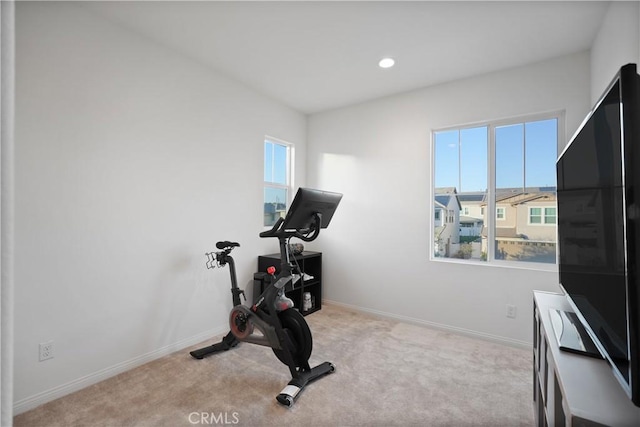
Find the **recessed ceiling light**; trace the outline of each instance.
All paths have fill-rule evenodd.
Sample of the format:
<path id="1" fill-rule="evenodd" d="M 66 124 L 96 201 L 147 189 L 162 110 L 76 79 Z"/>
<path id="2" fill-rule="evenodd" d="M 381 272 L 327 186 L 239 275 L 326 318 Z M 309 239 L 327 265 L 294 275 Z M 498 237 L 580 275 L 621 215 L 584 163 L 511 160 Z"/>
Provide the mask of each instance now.
<path id="1" fill-rule="evenodd" d="M 395 65 L 395 60 L 391 58 L 384 58 L 379 61 L 379 66 L 382 68 L 389 68 Z"/>

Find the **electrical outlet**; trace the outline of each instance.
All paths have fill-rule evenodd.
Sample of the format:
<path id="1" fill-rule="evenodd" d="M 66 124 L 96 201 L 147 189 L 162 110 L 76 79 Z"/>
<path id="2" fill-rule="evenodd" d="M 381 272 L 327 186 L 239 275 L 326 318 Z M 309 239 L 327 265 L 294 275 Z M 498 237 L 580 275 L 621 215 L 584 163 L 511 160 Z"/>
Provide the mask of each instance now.
<path id="1" fill-rule="evenodd" d="M 506 309 L 506 316 L 509 318 L 516 318 L 516 307 L 515 305 L 507 304 Z"/>
<path id="2" fill-rule="evenodd" d="M 52 359 L 54 356 L 54 352 L 53 341 L 50 341 L 46 343 L 40 343 L 39 346 L 39 361 L 43 361 L 45 360 Z"/>

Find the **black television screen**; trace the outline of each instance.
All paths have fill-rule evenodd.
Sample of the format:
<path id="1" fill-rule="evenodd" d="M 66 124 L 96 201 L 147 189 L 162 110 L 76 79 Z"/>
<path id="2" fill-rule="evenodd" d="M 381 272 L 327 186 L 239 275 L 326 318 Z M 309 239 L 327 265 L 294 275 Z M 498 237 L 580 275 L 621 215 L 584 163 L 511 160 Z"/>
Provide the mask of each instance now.
<path id="1" fill-rule="evenodd" d="M 638 94 L 640 83 L 635 64 L 628 64 L 621 69 L 560 156 L 557 163 L 557 179 L 559 270 L 560 283 L 576 313 L 601 353 L 610 364 L 616 377 L 634 404 L 640 407 L 640 369 L 638 312 L 640 308 L 638 267 L 640 244 L 640 227 L 636 224 L 639 219 L 640 181 L 640 110 Z"/>

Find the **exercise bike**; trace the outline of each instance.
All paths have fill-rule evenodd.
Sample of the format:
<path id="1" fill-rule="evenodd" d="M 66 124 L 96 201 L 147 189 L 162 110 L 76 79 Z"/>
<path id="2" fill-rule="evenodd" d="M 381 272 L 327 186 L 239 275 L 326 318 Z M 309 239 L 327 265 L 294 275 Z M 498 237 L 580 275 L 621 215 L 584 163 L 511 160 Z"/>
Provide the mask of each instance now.
<path id="1" fill-rule="evenodd" d="M 233 305 L 229 318 L 230 332 L 218 343 L 190 352 L 192 357 L 199 359 L 218 352 L 229 350 L 243 341 L 272 348 L 273 352 L 280 361 L 289 367 L 292 378 L 284 389 L 277 395 L 276 400 L 282 405 L 291 407 L 300 393 L 307 384 L 335 371 L 335 366 L 329 362 L 324 362 L 317 366 L 311 368 L 308 362 L 312 351 L 312 335 L 307 323 L 284 292 L 285 287 L 294 280 L 294 273 L 303 274 L 295 269 L 289 249 L 290 238 L 298 238 L 306 242 L 314 241 L 319 235 L 321 229 L 327 227 L 343 194 L 303 188 L 300 187 L 285 218 L 279 218 L 270 230 L 260 233 L 260 237 L 275 237 L 279 240 L 281 264 L 279 274 L 275 275 L 276 267 L 269 267 L 270 282 L 251 307 L 243 306 L 239 297 L 244 295 L 244 291 L 238 288 L 235 265 L 231 252 L 240 243 L 228 241 L 217 242 L 216 247 L 221 251 L 208 253 L 207 268 L 222 267 L 229 264 Z"/>

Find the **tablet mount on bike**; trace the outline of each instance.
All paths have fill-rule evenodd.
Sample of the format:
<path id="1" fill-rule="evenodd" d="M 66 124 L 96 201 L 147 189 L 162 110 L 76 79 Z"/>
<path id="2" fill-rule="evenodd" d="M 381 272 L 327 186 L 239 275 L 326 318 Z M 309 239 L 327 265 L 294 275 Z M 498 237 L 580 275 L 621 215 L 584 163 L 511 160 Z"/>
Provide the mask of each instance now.
<path id="1" fill-rule="evenodd" d="M 297 193 L 285 218 L 279 218 L 271 229 L 260 233 L 260 237 L 275 237 L 279 240 L 281 264 L 278 275 L 274 276 L 275 268 L 270 266 L 267 272 L 273 276 L 271 281 L 250 308 L 241 304 L 240 295 L 244 296 L 244 292 L 238 288 L 234 261 L 230 253 L 234 248 L 239 246 L 238 242 L 222 241 L 215 245 L 221 251 L 208 253 L 207 268 L 222 267 L 229 264 L 231 279 L 231 289 L 234 306 L 229 316 L 230 332 L 218 343 L 190 352 L 194 358 L 201 359 L 209 355 L 235 347 L 241 341 L 271 347 L 277 358 L 288 367 L 293 378 L 276 398 L 278 402 L 286 406 L 292 406 L 297 396 L 307 384 L 334 371 L 335 367 L 332 363 L 326 362 L 311 368 L 308 362 L 312 349 L 312 339 L 311 332 L 303 316 L 293 306 L 293 302 L 284 295 L 285 286 L 293 280 L 294 267 L 292 257 L 289 252 L 289 242 L 292 237 L 308 242 L 315 240 L 319 235 L 321 229 L 327 227 L 341 199 L 342 194 L 304 188 L 300 188 Z"/>

